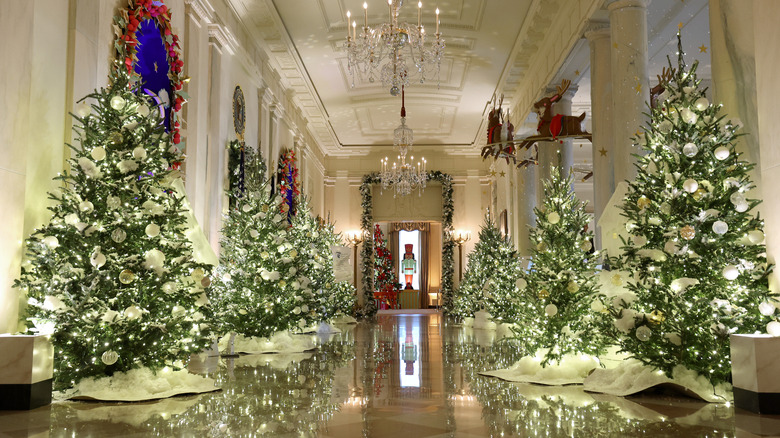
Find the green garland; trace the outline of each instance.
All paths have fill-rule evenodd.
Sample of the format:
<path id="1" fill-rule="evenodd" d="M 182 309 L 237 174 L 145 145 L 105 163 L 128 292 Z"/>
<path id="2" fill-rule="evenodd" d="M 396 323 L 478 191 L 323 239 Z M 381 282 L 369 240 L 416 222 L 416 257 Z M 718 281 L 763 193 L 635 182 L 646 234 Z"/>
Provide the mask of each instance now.
<path id="1" fill-rule="evenodd" d="M 372 231 L 373 219 L 373 209 L 372 185 L 381 183 L 378 173 L 374 172 L 364 176 L 359 190 L 362 198 L 361 206 L 363 210 L 361 218 L 361 229 L 366 239 L 361 252 L 362 262 L 362 279 L 364 299 L 364 305 L 360 316 L 370 317 L 376 314 L 377 310 L 373 295 L 373 237 Z M 443 203 L 442 208 L 442 230 L 443 234 L 441 292 L 443 299 L 443 307 L 446 314 L 451 312 L 453 301 L 452 293 L 453 287 L 454 261 L 453 257 L 454 243 L 451 239 L 452 223 L 454 208 L 452 179 L 450 175 L 439 171 L 428 171 L 428 180 L 441 183 Z"/>

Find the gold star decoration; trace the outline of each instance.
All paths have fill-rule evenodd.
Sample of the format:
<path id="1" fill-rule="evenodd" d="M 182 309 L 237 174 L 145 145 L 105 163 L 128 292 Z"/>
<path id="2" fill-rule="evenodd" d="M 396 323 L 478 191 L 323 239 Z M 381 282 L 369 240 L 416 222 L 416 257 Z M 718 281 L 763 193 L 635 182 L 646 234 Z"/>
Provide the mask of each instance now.
<path id="1" fill-rule="evenodd" d="M 495 170 L 491 170 L 489 173 L 489 175 L 495 177 L 496 175 L 496 174 Z"/>
<path id="2" fill-rule="evenodd" d="M 602 145 L 602 148 L 598 151 L 600 154 L 600 156 L 605 157 L 607 156 L 607 151 Z"/>
<path id="3" fill-rule="evenodd" d="M 707 46 L 703 45 L 699 47 L 700 53 L 707 53 L 707 48 L 708 50 Z"/>
<path id="4" fill-rule="evenodd" d="M 616 50 L 618 47 L 618 45 L 616 41 L 614 44 L 613 42 L 613 46 Z"/>
<path id="5" fill-rule="evenodd" d="M 679 22 L 678 25 L 678 29 L 682 29 L 684 25 L 683 22 Z"/>
<path id="6" fill-rule="evenodd" d="M 642 84 L 638 82 L 635 88 L 637 94 L 640 94 L 642 90 Z"/>
<path id="7" fill-rule="evenodd" d="M 154 71 L 156 72 L 158 71 L 158 67 L 157 62 L 155 62 L 153 63 Z"/>
<path id="8" fill-rule="evenodd" d="M 643 135 L 643 131 L 640 129 L 638 130 L 637 130 L 635 134 L 637 137 L 641 137 Z"/>
<path id="9" fill-rule="evenodd" d="M 579 70 L 575 70 L 575 74 L 577 77 L 580 73 L 580 72 Z"/>
<path id="10" fill-rule="evenodd" d="M 505 177 L 506 175 L 505 171 L 501 171 L 499 175 L 502 177 Z"/>

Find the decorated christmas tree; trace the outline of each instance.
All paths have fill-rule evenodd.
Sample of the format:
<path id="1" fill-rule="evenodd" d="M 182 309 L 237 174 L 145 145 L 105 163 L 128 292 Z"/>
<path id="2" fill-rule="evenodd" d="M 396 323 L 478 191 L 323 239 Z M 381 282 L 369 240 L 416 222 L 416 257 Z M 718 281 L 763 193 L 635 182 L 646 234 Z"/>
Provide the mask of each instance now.
<path id="1" fill-rule="evenodd" d="M 587 354 L 596 356 L 604 351 L 604 341 L 596 329 L 591 305 L 596 293 L 596 254 L 591 252 L 593 233 L 587 230 L 590 217 L 585 211 L 584 206 L 573 194 L 571 177 L 562 178 L 557 167 L 553 167 L 549 180 L 544 183 L 545 198 L 542 207 L 535 209 L 536 227 L 530 230 L 530 239 L 534 246 L 532 250 L 532 268 L 518 282 L 521 292 L 520 309 L 513 320 L 517 325 L 515 332 L 529 354 L 542 357 L 542 366 L 559 363 L 564 356 Z"/>
<path id="2" fill-rule="evenodd" d="M 259 182 L 265 181 L 266 177 L 266 165 L 263 156 L 251 147 L 246 147 L 244 141 L 234 140 L 229 143 L 228 149 L 229 189 L 229 193 L 236 193 L 242 195 L 246 192 L 246 179 L 249 178 Z M 229 201 L 234 202 L 236 196 L 231 196 Z M 232 203 L 230 207 L 235 207 Z"/>
<path id="3" fill-rule="evenodd" d="M 278 331 L 308 327 L 318 320 L 313 307 L 309 305 L 317 300 L 311 286 L 312 280 L 304 274 L 303 270 L 308 258 L 307 248 L 300 249 L 293 241 L 287 218 L 288 209 L 282 197 L 277 194 L 271 195 L 270 181 L 262 181 L 261 165 L 256 162 L 263 159 L 259 156 L 253 155 L 245 168 L 257 170 L 244 176 L 245 192 L 237 188 L 229 194 L 235 206 L 225 218 L 222 232 L 220 262 L 216 270 L 214 288 L 211 298 L 222 335 L 231 332 L 247 337 L 268 337 Z"/>
<path id="4" fill-rule="evenodd" d="M 777 325 L 777 300 L 769 293 L 767 277 L 772 267 L 767 264 L 762 221 L 750 212 L 760 201 L 750 198 L 752 164 L 740 159 L 741 155 L 735 148 L 738 126 L 720 113 L 721 106 L 710 104 L 696 76 L 697 63 L 686 69 L 678 33 L 678 64 L 651 114 L 643 136 L 637 141 L 643 153 L 638 159 L 637 179 L 630 183 L 623 207 L 628 236 L 622 257 L 610 262 L 625 274 L 627 292 L 604 300 L 609 312 L 606 327 L 630 356 L 671 376 L 678 364 L 697 372 L 713 383 L 728 381 L 730 374 L 729 334 L 762 331 Z M 613 277 L 620 284 L 622 273 L 616 272 Z"/>
<path id="5" fill-rule="evenodd" d="M 516 282 L 522 271 L 521 261 L 510 239 L 501 235 L 491 218 L 487 216 L 479 234 L 479 240 L 469 255 L 466 271 L 456 293 L 453 312 L 458 318 L 473 317 L 476 312 L 483 309 L 490 313 L 494 321 L 499 322 L 505 321 L 517 312 L 516 300 L 518 295 L 518 289 Z"/>
<path id="6" fill-rule="evenodd" d="M 185 238 L 186 219 L 183 213 L 183 200 L 171 186 L 180 175 L 170 167 L 183 158 L 174 146 L 151 99 L 129 83 L 127 75 L 120 70 L 112 75 L 110 87 L 91 93 L 77 108 L 77 131 L 79 147 L 73 147 L 68 170 L 56 178 L 62 182 L 61 190 L 50 194 L 52 218 L 49 224 L 36 230 L 26 242 L 28 258 L 16 286 L 23 289 L 29 298 L 26 312 L 32 332 L 53 332 L 52 339 L 55 349 L 55 388 L 68 388 L 87 376 L 102 376 L 143 367 L 158 369 L 171 365 L 181 367 L 191 354 L 208 346 L 210 312 L 205 291 L 209 286 L 210 267 L 193 262 L 191 243 Z"/>
<path id="7" fill-rule="evenodd" d="M 334 225 L 323 221 L 312 216 L 309 208 L 308 199 L 302 195 L 298 203 L 297 214 L 293 217 L 290 230 L 291 241 L 296 248 L 305 253 L 306 263 L 302 264 L 301 273 L 311 280 L 309 287 L 314 292 L 315 302 L 308 305 L 317 311 L 321 322 L 327 322 L 340 315 L 353 315 L 356 295 L 354 286 L 348 281 L 337 282 L 334 273 L 334 267 L 331 246 L 342 246 L 341 234 L 334 231 Z"/>
<path id="8" fill-rule="evenodd" d="M 374 245 L 374 286 L 376 291 L 386 290 L 388 288 L 396 288 L 397 280 L 393 264 L 392 255 L 386 245 L 384 234 L 380 228 L 379 224 L 375 224 L 374 237 L 373 241 Z"/>

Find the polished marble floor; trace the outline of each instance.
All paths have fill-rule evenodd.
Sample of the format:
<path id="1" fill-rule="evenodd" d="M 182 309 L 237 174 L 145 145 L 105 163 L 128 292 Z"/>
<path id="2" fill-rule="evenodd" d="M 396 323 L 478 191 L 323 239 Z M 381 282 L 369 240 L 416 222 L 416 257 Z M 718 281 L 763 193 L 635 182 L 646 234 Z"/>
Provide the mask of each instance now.
<path id="1" fill-rule="evenodd" d="M 509 342 L 496 340 L 493 332 L 466 329 L 448 323 L 437 313 L 419 314 L 380 314 L 375 322 L 344 327 L 344 333 L 320 338 L 320 348 L 313 353 L 290 355 L 249 355 L 236 358 L 213 358 L 202 365 L 201 371 L 212 375 L 223 388 L 220 392 L 145 403 L 118 404 L 87 402 L 60 402 L 28 412 L 0 412 L 0 437 L 314 437 L 419 438 L 428 437 L 732 437 L 780 436 L 780 417 L 754 415 L 729 406 L 704 403 L 668 394 L 654 394 L 625 398 L 588 394 L 576 386 L 554 387 L 507 383 L 477 375 L 479 371 L 507 366 L 517 360 L 521 353 Z"/>

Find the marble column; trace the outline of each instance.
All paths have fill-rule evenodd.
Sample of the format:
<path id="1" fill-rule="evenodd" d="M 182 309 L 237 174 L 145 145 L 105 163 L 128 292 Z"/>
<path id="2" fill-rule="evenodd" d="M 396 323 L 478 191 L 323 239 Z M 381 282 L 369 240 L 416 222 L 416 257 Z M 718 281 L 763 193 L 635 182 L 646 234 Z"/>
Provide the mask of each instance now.
<path id="1" fill-rule="evenodd" d="M 756 103 L 757 96 L 756 79 L 755 38 L 753 30 L 755 26 L 753 18 L 754 12 L 754 2 L 741 0 L 709 0 L 710 45 L 712 80 L 712 102 L 724 104 L 721 114 L 732 120 L 739 120 L 743 127 L 741 131 L 742 136 L 737 139 L 737 150 L 743 154 L 742 159 L 758 164 L 760 158 L 759 131 Z M 758 165 L 749 175 L 755 183 L 757 188 L 752 192 L 754 197 L 759 198 L 761 193 L 761 173 Z M 765 41 L 762 35 L 758 41 Z"/>
<path id="2" fill-rule="evenodd" d="M 534 209 L 536 206 L 536 189 L 537 183 L 535 174 L 537 170 L 536 166 L 531 165 L 527 167 L 516 170 L 516 189 L 514 193 L 516 200 L 516 241 L 516 246 L 520 255 L 526 257 L 531 255 L 531 245 L 529 239 L 529 228 L 535 226 L 536 219 Z"/>
<path id="3" fill-rule="evenodd" d="M 258 113 L 259 120 L 258 125 L 259 132 L 258 137 L 258 152 L 261 153 L 266 165 L 267 169 L 270 169 L 271 120 L 271 112 L 270 107 L 273 102 L 273 94 L 265 84 L 258 89 L 259 110 Z M 266 178 L 270 177 L 270 172 L 266 171 Z"/>
<path id="4" fill-rule="evenodd" d="M 608 5 L 612 46 L 611 58 L 612 92 L 613 159 L 615 183 L 625 180 L 632 180 L 636 173 L 632 154 L 639 151 L 632 145 L 632 139 L 644 125 L 646 117 L 642 113 L 646 111 L 646 104 L 649 100 L 647 37 L 647 0 L 617 0 Z"/>
<path id="5" fill-rule="evenodd" d="M 778 121 L 778 102 L 780 102 L 780 83 L 777 79 L 777 73 L 780 68 L 780 52 L 776 49 L 780 43 L 780 29 L 777 25 L 780 20 L 780 5 L 774 1 L 756 0 L 753 3 L 754 11 L 753 25 L 756 41 L 760 39 L 761 44 L 755 44 L 756 89 L 761 90 L 756 99 L 761 160 L 759 164 L 762 181 L 766 187 L 777 187 L 780 183 L 780 150 L 777 146 L 780 141 L 780 125 Z M 780 252 L 780 198 L 773 196 L 764 196 L 762 209 L 766 235 L 767 255 L 770 262 L 777 263 Z M 780 289 L 780 276 L 776 268 L 770 278 L 770 287 L 776 294 Z"/>
<path id="6" fill-rule="evenodd" d="M 207 235 L 209 242 L 218 256 L 220 248 L 219 240 L 222 223 L 223 209 L 227 204 L 225 198 L 224 188 L 227 172 L 226 149 L 228 130 L 228 119 L 222 115 L 231 113 L 230 100 L 226 97 L 228 92 L 232 94 L 232 89 L 228 90 L 227 81 L 229 77 L 228 65 L 229 55 L 223 51 L 218 39 L 210 38 L 210 83 L 208 125 L 208 140 L 206 188 L 208 198 L 206 199 L 207 209 L 206 222 L 202 226 Z"/>
<path id="7" fill-rule="evenodd" d="M 276 171 L 279 161 L 281 135 L 283 111 L 283 109 L 276 100 L 269 106 L 270 116 L 269 131 L 270 143 L 268 149 L 269 153 L 268 162 L 269 176 L 273 175 Z"/>
<path id="8" fill-rule="evenodd" d="M 589 42 L 590 48 L 591 109 L 592 125 L 592 148 L 594 203 L 594 218 L 597 223 L 615 188 L 613 161 L 612 132 L 612 100 L 610 30 L 606 25 L 595 23 L 585 35 Z M 595 229 L 595 242 L 597 250 L 601 250 L 601 236 L 600 229 Z"/>

